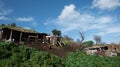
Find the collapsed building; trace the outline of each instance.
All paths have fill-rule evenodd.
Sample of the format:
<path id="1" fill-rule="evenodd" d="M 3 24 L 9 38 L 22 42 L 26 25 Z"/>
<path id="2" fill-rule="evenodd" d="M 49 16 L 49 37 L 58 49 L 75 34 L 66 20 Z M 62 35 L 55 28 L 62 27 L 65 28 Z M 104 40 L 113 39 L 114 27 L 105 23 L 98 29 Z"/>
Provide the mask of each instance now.
<path id="1" fill-rule="evenodd" d="M 92 55 L 96 54 L 102 56 L 111 56 L 109 57 L 118 56 L 116 55 L 120 53 L 120 45 L 93 45 L 95 46 L 84 48 L 84 49 L 87 55 Z"/>
<path id="2" fill-rule="evenodd" d="M 57 45 L 61 46 L 61 47 L 65 45 L 63 41 L 61 41 L 61 36 L 48 35 L 47 37 L 46 35 L 46 42 L 53 45 Z"/>
<path id="3" fill-rule="evenodd" d="M 21 28 L 21 27 L 7 26 L 2 26 L 1 24 L 0 29 L 0 40 L 7 41 L 7 40 L 16 42 L 20 43 L 21 42 L 29 43 L 34 42 L 43 42 L 45 38 L 47 35 L 46 33 L 40 33 L 33 30 Z"/>

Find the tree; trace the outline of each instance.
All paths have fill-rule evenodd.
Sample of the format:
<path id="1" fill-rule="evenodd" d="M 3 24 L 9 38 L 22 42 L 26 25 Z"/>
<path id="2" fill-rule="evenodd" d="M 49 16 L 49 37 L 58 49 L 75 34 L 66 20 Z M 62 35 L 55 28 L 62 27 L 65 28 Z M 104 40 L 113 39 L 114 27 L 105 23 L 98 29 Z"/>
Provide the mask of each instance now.
<path id="1" fill-rule="evenodd" d="M 4 24 L 0 24 L 0 26 L 7 26 Z"/>
<path id="2" fill-rule="evenodd" d="M 84 33 L 80 31 L 79 34 L 80 34 L 80 38 L 81 38 L 80 42 L 82 45 L 83 40 L 85 39 L 84 34 Z"/>
<path id="3" fill-rule="evenodd" d="M 82 44 L 86 47 L 89 47 L 93 45 L 95 43 L 92 41 L 87 41 Z"/>
<path id="4" fill-rule="evenodd" d="M 94 35 L 94 39 L 96 42 L 96 44 L 101 44 L 101 36 L 97 35 Z"/>
<path id="5" fill-rule="evenodd" d="M 12 22 L 14 23 L 9 24 L 8 26 L 16 27 L 16 23 Z"/>
<path id="6" fill-rule="evenodd" d="M 57 36 L 61 36 L 61 31 L 56 29 L 53 29 L 52 31 L 53 35 Z"/>

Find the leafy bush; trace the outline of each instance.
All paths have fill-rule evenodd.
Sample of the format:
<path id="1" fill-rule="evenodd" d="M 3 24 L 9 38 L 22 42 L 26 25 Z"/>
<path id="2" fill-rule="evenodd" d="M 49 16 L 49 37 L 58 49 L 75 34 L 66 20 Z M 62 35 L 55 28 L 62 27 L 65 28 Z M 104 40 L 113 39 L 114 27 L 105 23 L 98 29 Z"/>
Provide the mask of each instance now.
<path id="1" fill-rule="evenodd" d="M 62 63 L 62 59 L 59 57 L 46 52 L 41 51 L 37 51 L 36 49 L 28 47 L 24 45 L 19 45 L 21 46 L 17 45 L 14 45 L 16 44 L 10 43 L 0 42 L 0 67 L 9 67 L 7 66 L 12 67 L 55 67 L 59 66 L 62 67 L 65 65 Z"/>
<path id="2" fill-rule="evenodd" d="M 86 47 L 89 47 L 93 45 L 94 42 L 92 41 L 87 41 L 82 44 Z"/>
<path id="3" fill-rule="evenodd" d="M 63 59 L 59 57 L 47 52 L 39 51 L 37 49 L 28 47 L 24 45 L 16 45 L 12 43 L 10 43 L 0 42 L 0 67 L 120 67 L 120 56 L 114 57 L 100 57 L 96 55 L 92 56 L 90 55 L 86 55 L 84 52 L 78 51 L 70 53 L 66 59 Z"/>
<path id="4" fill-rule="evenodd" d="M 120 67 L 120 63 L 119 65 L 120 61 L 119 62 L 120 58 L 119 56 L 117 57 L 111 57 L 113 58 L 109 57 L 101 57 L 96 55 L 92 56 L 90 55 L 86 55 L 84 52 L 78 51 L 75 52 L 70 54 L 69 55 L 66 59 L 65 62 L 66 67 Z"/>

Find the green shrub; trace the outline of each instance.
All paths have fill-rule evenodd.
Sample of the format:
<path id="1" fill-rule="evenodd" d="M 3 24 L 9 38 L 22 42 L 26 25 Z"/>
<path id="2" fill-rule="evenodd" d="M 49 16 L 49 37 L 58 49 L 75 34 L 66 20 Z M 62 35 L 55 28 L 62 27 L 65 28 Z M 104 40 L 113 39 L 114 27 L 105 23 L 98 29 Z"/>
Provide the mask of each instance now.
<path id="1" fill-rule="evenodd" d="M 120 63 L 119 65 L 120 61 L 118 60 L 120 60 L 120 56 L 114 57 L 110 58 L 112 57 L 102 57 L 95 55 L 91 56 L 93 55 L 87 55 L 83 52 L 79 51 L 75 51 L 77 52 L 72 53 L 66 58 L 65 63 L 66 67 L 120 67 Z"/>
<path id="2" fill-rule="evenodd" d="M 107 56 L 101 57 L 96 55 L 90 56 L 92 55 L 86 55 L 85 52 L 82 52 L 78 50 L 79 51 L 69 53 L 68 57 L 65 59 L 59 57 L 47 52 L 39 51 L 37 49 L 28 47 L 24 45 L 20 45 L 20 46 L 10 43 L 0 42 L 0 67 L 120 67 L 120 56 L 114 57 L 105 57 Z"/>
<path id="3" fill-rule="evenodd" d="M 60 66 L 58 67 L 62 67 L 65 65 L 62 63 L 62 59 L 59 57 L 54 55 L 47 52 L 39 51 L 37 51 L 37 49 L 25 46 L 26 45 L 22 45 L 18 46 L 20 45 L 16 45 L 12 43 L 10 43 L 0 42 L 0 67 L 55 67 Z"/>

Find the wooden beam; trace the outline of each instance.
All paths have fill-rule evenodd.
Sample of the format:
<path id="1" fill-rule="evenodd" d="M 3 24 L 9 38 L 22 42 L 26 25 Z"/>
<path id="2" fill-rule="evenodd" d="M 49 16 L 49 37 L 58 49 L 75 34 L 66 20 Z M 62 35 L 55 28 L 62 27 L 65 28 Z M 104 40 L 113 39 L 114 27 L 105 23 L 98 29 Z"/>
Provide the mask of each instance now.
<path id="1" fill-rule="evenodd" d="M 28 40 L 26 41 L 30 41 L 30 35 L 28 33 Z"/>
<path id="2" fill-rule="evenodd" d="M 22 33 L 21 31 L 20 36 L 19 42 L 21 42 L 22 37 Z"/>
<path id="3" fill-rule="evenodd" d="M 12 39 L 12 36 L 13 30 L 11 30 L 10 35 L 10 39 Z"/>
<path id="4" fill-rule="evenodd" d="M 37 37 L 38 39 L 38 35 L 37 33 Z"/>
<path id="5" fill-rule="evenodd" d="M 36 42 L 38 42 L 38 33 L 36 37 Z"/>
<path id="6" fill-rule="evenodd" d="M 0 31 L 0 40 L 2 40 L 3 32 L 2 28 Z"/>

